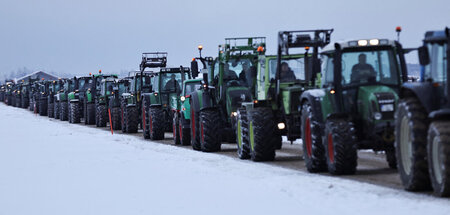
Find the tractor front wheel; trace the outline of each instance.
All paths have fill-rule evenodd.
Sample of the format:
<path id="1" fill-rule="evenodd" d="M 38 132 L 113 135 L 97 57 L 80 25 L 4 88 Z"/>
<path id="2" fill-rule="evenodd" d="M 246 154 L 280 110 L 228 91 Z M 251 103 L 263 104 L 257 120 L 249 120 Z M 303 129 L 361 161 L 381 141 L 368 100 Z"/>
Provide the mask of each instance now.
<path id="1" fill-rule="evenodd" d="M 219 130 L 220 119 L 218 110 L 213 109 L 200 110 L 200 132 L 199 130 L 200 138 L 200 142 L 201 150 L 205 152 L 215 152 L 221 150 L 221 144 Z"/>
<path id="2" fill-rule="evenodd" d="M 442 197 L 450 197 L 450 122 L 446 121 L 438 121 L 430 124 L 428 135 L 428 145 L 427 149 L 428 159 L 428 166 L 431 182 L 435 195 Z"/>
<path id="3" fill-rule="evenodd" d="M 47 101 L 43 99 L 42 98 L 39 102 L 39 106 L 38 111 L 39 109 L 39 115 L 42 116 L 46 116 L 48 114 L 47 105 Z"/>
<path id="4" fill-rule="evenodd" d="M 54 118 L 56 119 L 60 119 L 60 103 L 56 101 L 54 101 Z"/>
<path id="5" fill-rule="evenodd" d="M 126 129 L 125 129 L 127 133 L 137 133 L 138 129 L 138 123 L 139 117 L 137 108 L 133 106 L 129 107 L 127 107 L 125 108 L 124 117 L 125 118 L 124 120 Z"/>
<path id="6" fill-rule="evenodd" d="M 164 119 L 164 112 L 161 107 L 150 107 L 149 112 L 150 112 L 149 116 L 150 116 L 149 120 L 150 138 L 153 140 L 160 140 L 164 139 L 165 126 Z"/>
<path id="7" fill-rule="evenodd" d="M 91 125 L 95 124 L 96 108 L 95 104 L 93 103 L 87 103 L 86 106 L 86 119 L 85 117 L 86 124 Z"/>
<path id="8" fill-rule="evenodd" d="M 60 120 L 63 121 L 67 121 L 68 119 L 68 103 L 64 101 L 63 101 L 61 102 L 60 103 L 60 109 L 61 107 L 60 114 Z"/>
<path id="9" fill-rule="evenodd" d="M 355 129 L 353 123 L 348 121 L 348 119 L 328 119 L 326 123 L 325 130 L 325 143 L 326 155 L 328 166 L 328 170 L 331 174 L 338 175 L 349 174 L 353 174 L 356 172 L 357 160 L 357 155 L 356 134 Z"/>
<path id="10" fill-rule="evenodd" d="M 249 159 L 250 157 L 250 151 L 248 131 L 248 123 L 246 109 L 242 108 L 237 110 L 236 131 L 236 140 L 238 148 L 237 153 L 239 158 L 242 159 Z"/>
<path id="11" fill-rule="evenodd" d="M 178 127 L 179 133 L 179 137 L 181 145 L 190 145 L 191 143 L 191 132 L 189 127 L 185 127 L 183 123 L 185 122 L 186 123 L 184 118 L 184 114 L 182 113 L 180 113 L 178 124 L 179 128 Z M 191 122 L 186 122 L 189 123 Z"/>
<path id="12" fill-rule="evenodd" d="M 106 127 L 107 122 L 107 118 L 106 105 L 99 104 L 96 108 L 96 126 L 99 127 Z"/>
<path id="13" fill-rule="evenodd" d="M 274 115 L 271 108 L 265 108 L 256 108 L 247 111 L 248 115 L 249 129 L 250 155 L 253 161 L 271 161 L 275 159 L 275 154 L 276 146 L 280 138 L 275 121 Z"/>
<path id="14" fill-rule="evenodd" d="M 322 138 L 321 129 L 318 117 L 314 112 L 310 104 L 307 101 L 302 107 L 301 124 L 303 152 L 303 155 L 308 172 L 321 172 L 327 170 L 327 163 L 325 155 L 325 149 L 322 143 Z"/>
<path id="15" fill-rule="evenodd" d="M 111 117 L 111 121 L 113 130 L 120 130 L 121 128 L 121 108 L 119 107 L 114 107 L 110 109 Z"/>
<path id="16" fill-rule="evenodd" d="M 172 125 L 173 136 L 173 140 L 175 145 L 179 145 L 180 143 L 180 135 L 179 124 L 178 125 L 179 121 L 178 119 L 179 117 L 179 113 L 175 112 L 174 112 L 173 116 Z"/>
<path id="17" fill-rule="evenodd" d="M 197 151 L 201 150 L 200 138 L 199 125 L 199 113 L 195 111 L 193 107 L 191 107 L 191 133 L 191 144 L 194 150 L 198 150 Z"/>
<path id="18" fill-rule="evenodd" d="M 70 123 L 80 123 L 81 120 L 79 119 L 81 118 L 80 114 L 79 103 L 77 102 L 73 102 L 69 104 L 70 106 Z"/>

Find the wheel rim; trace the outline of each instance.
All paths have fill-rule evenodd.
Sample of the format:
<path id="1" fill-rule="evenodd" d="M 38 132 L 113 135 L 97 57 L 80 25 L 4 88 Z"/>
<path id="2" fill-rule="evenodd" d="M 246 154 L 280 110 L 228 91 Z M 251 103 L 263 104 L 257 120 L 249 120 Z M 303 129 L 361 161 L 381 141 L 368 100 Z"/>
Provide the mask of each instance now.
<path id="1" fill-rule="evenodd" d="M 443 180 L 441 169 L 441 165 L 442 163 L 439 155 L 440 147 L 440 142 L 438 137 L 434 137 L 431 148 L 431 156 L 432 166 L 435 178 L 438 183 L 441 184 Z"/>
<path id="2" fill-rule="evenodd" d="M 400 132 L 401 130 L 400 139 L 400 151 L 403 170 L 408 176 L 411 172 L 412 162 L 411 160 L 413 156 L 411 143 L 410 138 L 409 119 L 405 116 L 404 116 L 401 121 L 401 127 Z"/>
<path id="3" fill-rule="evenodd" d="M 330 132 L 328 135 L 328 156 L 331 163 L 334 163 L 334 151 L 333 140 L 332 135 Z"/>
<path id="4" fill-rule="evenodd" d="M 311 157 L 312 153 L 312 143 L 311 130 L 310 119 L 309 116 L 306 120 L 305 125 L 305 141 L 307 152 L 308 157 Z"/>

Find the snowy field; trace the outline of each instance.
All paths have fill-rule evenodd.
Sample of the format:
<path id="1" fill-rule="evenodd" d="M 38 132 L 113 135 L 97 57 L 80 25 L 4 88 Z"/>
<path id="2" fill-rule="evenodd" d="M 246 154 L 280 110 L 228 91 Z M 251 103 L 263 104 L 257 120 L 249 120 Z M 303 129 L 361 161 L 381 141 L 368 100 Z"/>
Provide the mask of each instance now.
<path id="1" fill-rule="evenodd" d="M 37 116 L 26 110 L 6 106 L 0 103 L 0 215 L 54 215 L 72 214 L 77 215 L 128 214 L 209 214 L 334 214 L 450 214 L 450 200 L 437 198 L 423 194 L 391 189 L 334 177 L 311 174 L 272 166 L 262 163 L 255 163 L 221 155 L 197 152 L 189 149 L 160 144 L 129 135 L 112 134 L 105 129 L 90 128 L 83 125 L 74 125 L 45 117 Z"/>

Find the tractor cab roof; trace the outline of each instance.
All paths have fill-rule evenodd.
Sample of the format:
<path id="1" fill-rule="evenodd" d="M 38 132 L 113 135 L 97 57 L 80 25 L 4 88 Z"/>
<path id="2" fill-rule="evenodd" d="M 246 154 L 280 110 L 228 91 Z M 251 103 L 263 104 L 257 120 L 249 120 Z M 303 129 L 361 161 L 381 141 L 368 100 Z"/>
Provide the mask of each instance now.
<path id="1" fill-rule="evenodd" d="M 342 50 L 347 49 L 367 49 L 381 47 L 394 47 L 396 42 L 394 40 L 384 39 L 360 39 L 358 40 L 349 40 L 337 42 L 336 43 L 325 46 L 322 51 L 322 54 L 332 53 L 334 52 L 336 48 L 334 48 L 338 45 L 340 46 Z"/>
<path id="2" fill-rule="evenodd" d="M 175 67 L 173 68 L 161 68 L 159 72 L 156 73 L 175 73 L 188 72 L 190 71 L 189 67 Z"/>
<path id="3" fill-rule="evenodd" d="M 225 55 L 229 57 L 233 56 L 237 56 L 254 55 L 260 53 L 265 53 L 266 42 L 266 38 L 264 37 L 239 37 L 237 38 L 225 38 L 225 44 L 223 45 L 219 45 L 219 53 L 225 53 Z"/>
<path id="4" fill-rule="evenodd" d="M 450 35 L 450 29 L 446 28 L 445 30 L 437 31 L 428 31 L 425 33 L 425 37 L 423 41 L 426 43 L 436 43 L 445 42 L 449 39 Z"/>
<path id="5" fill-rule="evenodd" d="M 132 71 L 134 72 L 129 72 L 129 74 L 127 78 L 130 79 L 134 78 L 135 77 L 141 76 L 141 71 Z M 144 71 L 142 72 L 143 76 L 150 76 L 154 75 L 155 72 L 151 71 Z"/>

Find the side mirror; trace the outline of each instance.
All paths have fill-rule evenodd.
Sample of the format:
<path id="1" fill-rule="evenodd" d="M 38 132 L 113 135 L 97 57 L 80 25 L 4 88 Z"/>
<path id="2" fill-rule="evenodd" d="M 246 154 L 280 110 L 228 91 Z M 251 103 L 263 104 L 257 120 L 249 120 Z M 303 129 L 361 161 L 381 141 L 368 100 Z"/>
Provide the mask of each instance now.
<path id="1" fill-rule="evenodd" d="M 429 54 L 428 49 L 426 46 L 422 46 L 418 48 L 418 51 L 419 61 L 422 66 L 425 66 L 429 64 L 430 62 L 430 58 Z"/>
<path id="2" fill-rule="evenodd" d="M 198 64 L 196 60 L 193 60 L 191 63 L 191 73 L 193 78 L 199 77 L 198 76 L 199 72 L 198 68 Z"/>

